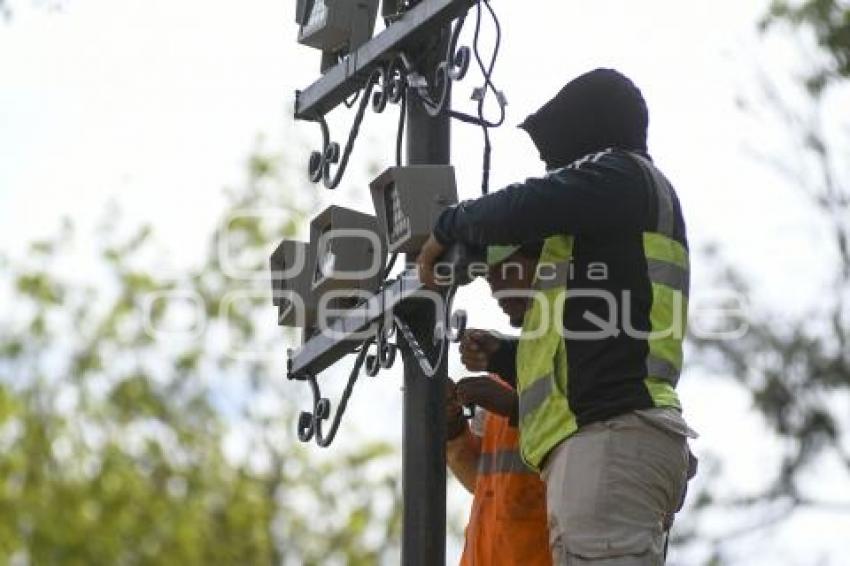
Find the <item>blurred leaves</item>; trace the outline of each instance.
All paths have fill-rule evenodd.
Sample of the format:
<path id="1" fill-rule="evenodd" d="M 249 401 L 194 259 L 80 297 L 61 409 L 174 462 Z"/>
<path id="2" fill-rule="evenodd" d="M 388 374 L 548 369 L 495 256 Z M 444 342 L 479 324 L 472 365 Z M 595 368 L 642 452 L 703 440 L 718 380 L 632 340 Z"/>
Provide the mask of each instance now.
<path id="1" fill-rule="evenodd" d="M 327 453 L 303 447 L 294 437 L 295 415 L 287 381 L 264 360 L 235 361 L 215 337 L 232 330 L 257 348 L 283 348 L 279 328 L 276 333 L 270 299 L 233 302 L 226 314 L 220 309 L 228 293 L 245 289 L 267 296 L 268 282 L 232 279 L 222 272 L 218 245 L 224 233 L 211 234 L 200 274 L 163 278 L 156 269 L 155 235 L 148 225 L 129 230 L 117 210 L 109 210 L 98 236 L 90 269 L 76 270 L 79 239 L 67 222 L 53 238 L 31 243 L 24 258 L 6 260 L 0 280 L 9 290 L 14 309 L 4 310 L 0 334 L 0 563 L 61 564 L 371 564 L 397 561 L 401 522 L 397 456 L 393 448 L 381 443 L 344 447 L 340 441 Z M 246 187 L 232 193 L 232 205 L 219 222 L 230 242 L 239 242 L 230 259 L 246 270 L 266 271 L 269 247 L 303 223 L 310 200 L 295 206 L 281 168 L 282 158 L 259 150 L 248 162 Z M 153 326 L 181 319 L 177 301 L 149 301 L 152 294 L 172 291 L 196 298 L 207 322 L 195 339 L 154 340 L 141 320 L 146 304 Z M 230 214 L 246 210 L 273 210 L 271 217 Z"/>
<path id="2" fill-rule="evenodd" d="M 834 132 L 847 131 L 846 117 L 829 112 L 828 93 L 846 87 L 850 74 L 850 4 L 835 0 L 810 0 L 792 3 L 774 0 L 760 27 L 764 33 L 783 34 L 790 28 L 811 34 L 819 50 L 818 63 L 807 68 L 808 75 L 789 87 L 767 82 L 763 87 L 764 100 L 743 106 L 748 111 L 766 107 L 768 120 L 781 125 L 788 134 L 785 151 L 768 157 L 767 161 L 806 197 L 827 238 L 811 243 L 812 254 L 835 266 L 817 305 L 802 314 L 791 314 L 791 309 L 764 307 L 750 309 L 749 331 L 738 340 L 692 340 L 698 348 L 698 362 L 714 373 L 730 375 L 751 394 L 752 404 L 782 448 L 781 460 L 777 469 L 765 469 L 766 488 L 754 493 L 735 493 L 722 498 L 711 492 L 730 491 L 717 484 L 698 496 L 697 509 L 711 512 L 762 509 L 765 514 L 750 527 L 738 527 L 744 534 L 786 521 L 802 506 L 850 512 L 850 501 L 843 492 L 831 498 L 814 497 L 806 491 L 811 479 L 826 460 L 838 462 L 846 477 L 850 475 L 850 426 L 845 405 L 850 396 L 850 307 L 850 252 L 850 171 L 848 167 L 849 142 Z M 739 267 L 727 264 L 718 253 L 714 260 L 718 285 L 746 295 L 753 292 L 749 274 Z M 787 88 L 800 87 L 803 104 L 794 104 Z M 724 540 L 716 540 L 714 554 L 720 561 Z M 806 269 L 801 264 L 791 269 Z"/>
<path id="3" fill-rule="evenodd" d="M 37 272 L 35 273 L 24 273 L 17 276 L 16 284 L 16 288 L 19 294 L 30 298 L 39 303 L 53 305 L 61 304 L 62 292 L 58 284 L 50 279 L 50 278 L 45 272 Z"/>
<path id="4" fill-rule="evenodd" d="M 850 7 L 844 0 L 808 0 L 790 3 L 785 0 L 774 0 L 767 14 L 761 22 L 761 28 L 766 31 L 772 26 L 783 23 L 811 32 L 823 54 L 827 55 L 831 63 L 828 67 L 814 70 L 807 82 L 807 87 L 813 95 L 820 94 L 830 81 L 850 78 Z"/>

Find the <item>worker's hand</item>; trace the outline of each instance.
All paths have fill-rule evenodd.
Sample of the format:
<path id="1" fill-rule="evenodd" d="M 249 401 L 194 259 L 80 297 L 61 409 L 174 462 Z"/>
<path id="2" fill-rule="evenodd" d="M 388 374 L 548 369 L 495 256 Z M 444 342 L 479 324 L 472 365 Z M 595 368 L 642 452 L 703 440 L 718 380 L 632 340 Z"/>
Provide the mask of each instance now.
<path id="1" fill-rule="evenodd" d="M 518 395 L 509 385 L 490 375 L 468 377 L 461 380 L 456 385 L 457 396 L 461 404 L 465 405 L 472 404 L 479 406 L 490 412 L 510 419 L 513 424 L 517 421 L 518 409 Z"/>
<path id="2" fill-rule="evenodd" d="M 463 334 L 459 349 L 461 356 L 461 360 L 465 367 L 470 371 L 487 371 L 490 366 L 490 357 L 498 351 L 501 346 L 501 342 L 498 334 L 492 331 L 476 329 L 468 329 Z"/>
<path id="3" fill-rule="evenodd" d="M 446 378 L 445 385 L 445 391 L 446 399 L 445 403 L 446 423 L 447 431 L 446 436 L 449 441 L 459 437 L 468 427 L 465 419 L 463 415 L 463 408 L 457 396 L 456 384 L 450 378 Z"/>
<path id="4" fill-rule="evenodd" d="M 439 243 L 432 233 L 421 249 L 417 258 L 417 266 L 420 281 L 429 289 L 435 290 L 437 286 L 434 270 L 435 270 L 435 265 L 445 250 L 445 246 Z"/>

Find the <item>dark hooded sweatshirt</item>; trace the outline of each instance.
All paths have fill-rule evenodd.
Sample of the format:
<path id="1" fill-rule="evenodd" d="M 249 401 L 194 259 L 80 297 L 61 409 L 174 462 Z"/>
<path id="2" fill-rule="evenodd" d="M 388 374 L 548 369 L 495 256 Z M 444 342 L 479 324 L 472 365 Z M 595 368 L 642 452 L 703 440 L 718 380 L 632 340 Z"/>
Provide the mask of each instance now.
<path id="1" fill-rule="evenodd" d="M 466 201 L 443 212 L 435 225 L 434 235 L 444 246 L 456 241 L 475 246 L 529 243 L 564 233 L 574 237 L 573 256 L 568 282 L 568 288 L 604 290 L 614 297 L 619 313 L 610 314 L 610 303 L 600 298 L 572 297 L 565 302 L 564 325 L 568 331 L 591 332 L 601 329 L 596 320 L 617 321 L 618 329 L 623 330 L 621 299 L 627 291 L 630 295 L 630 324 L 634 329 L 649 332 L 652 295 L 643 246 L 643 233 L 657 225 L 656 199 L 634 154 L 646 156 L 646 107 L 639 92 L 630 81 L 615 71 L 597 70 L 571 82 L 551 101 L 523 123 L 552 172 L 541 178 L 531 178 L 475 200 Z M 565 339 L 568 363 L 568 402 L 580 426 L 633 410 L 653 407 L 653 402 L 644 385 L 648 345 L 645 339 L 633 338 L 621 331 L 617 335 L 594 340 Z M 516 376 L 515 360 L 516 342 L 505 341 L 489 368 L 515 384 Z M 674 197 L 675 219 L 675 239 L 687 248 L 684 219 L 678 202 Z M 605 266 L 603 279 L 597 266 Z"/>

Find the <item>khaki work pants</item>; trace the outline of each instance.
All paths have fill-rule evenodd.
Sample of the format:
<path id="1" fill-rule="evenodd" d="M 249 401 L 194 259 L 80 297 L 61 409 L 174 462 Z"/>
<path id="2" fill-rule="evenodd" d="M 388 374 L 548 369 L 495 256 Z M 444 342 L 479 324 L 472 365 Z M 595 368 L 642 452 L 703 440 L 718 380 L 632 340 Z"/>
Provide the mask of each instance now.
<path id="1" fill-rule="evenodd" d="M 695 436 L 676 409 L 658 408 L 624 414 L 609 420 L 584 426 L 554 449 L 547 459 L 542 475 L 546 484 L 550 542 L 554 565 L 559 566 L 655 566 L 663 564 L 664 519 L 676 512 L 687 481 L 688 463 L 687 436 Z"/>

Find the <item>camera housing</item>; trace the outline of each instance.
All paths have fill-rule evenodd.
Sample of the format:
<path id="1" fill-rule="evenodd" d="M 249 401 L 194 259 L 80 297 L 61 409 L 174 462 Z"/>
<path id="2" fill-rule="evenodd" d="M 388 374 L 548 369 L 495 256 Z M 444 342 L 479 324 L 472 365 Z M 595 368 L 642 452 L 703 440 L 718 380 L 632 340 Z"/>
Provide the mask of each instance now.
<path id="1" fill-rule="evenodd" d="M 382 282 L 387 253 L 385 244 L 379 232 L 376 217 L 339 206 L 332 205 L 317 216 L 311 223 L 311 243 L 314 253 L 310 279 L 311 290 L 315 296 L 320 297 L 331 291 L 337 297 L 344 297 L 348 292 L 353 298 L 376 292 Z"/>
<path id="2" fill-rule="evenodd" d="M 453 204 L 457 204 L 458 199 L 454 167 L 445 165 L 414 165 L 416 166 L 390 167 L 369 184 L 379 226 L 390 253 L 415 253 L 419 251 L 431 233 L 435 222 L 442 211 Z"/>
<path id="3" fill-rule="evenodd" d="M 272 302 L 278 309 L 278 325 L 289 327 L 309 327 L 315 325 L 317 302 L 312 290 L 311 281 L 312 267 L 314 263 L 312 246 L 308 243 L 285 239 L 270 256 L 272 295 Z"/>
<path id="4" fill-rule="evenodd" d="M 297 0 L 296 9 L 296 22 L 299 26 L 298 43 L 321 50 L 323 54 L 321 70 L 323 72 L 338 62 L 340 57 L 353 51 L 370 40 L 372 36 L 378 11 L 379 0 Z"/>

